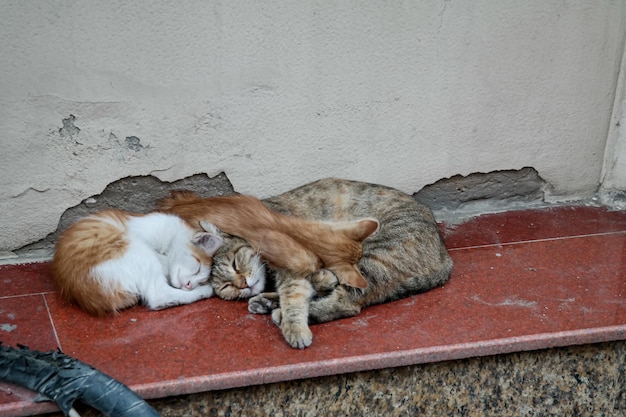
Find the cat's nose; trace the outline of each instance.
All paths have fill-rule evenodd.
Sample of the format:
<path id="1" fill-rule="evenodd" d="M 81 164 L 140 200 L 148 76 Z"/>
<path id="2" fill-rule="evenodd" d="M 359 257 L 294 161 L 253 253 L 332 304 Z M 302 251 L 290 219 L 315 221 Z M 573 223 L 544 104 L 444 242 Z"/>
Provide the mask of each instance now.
<path id="1" fill-rule="evenodd" d="M 184 286 L 184 288 L 188 289 L 192 289 L 191 281 L 188 281 Z"/>

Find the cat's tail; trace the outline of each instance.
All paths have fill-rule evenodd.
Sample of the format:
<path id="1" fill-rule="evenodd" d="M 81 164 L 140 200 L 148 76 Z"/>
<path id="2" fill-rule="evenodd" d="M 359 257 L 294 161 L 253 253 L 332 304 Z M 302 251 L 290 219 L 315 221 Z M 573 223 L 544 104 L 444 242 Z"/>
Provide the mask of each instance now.
<path id="1" fill-rule="evenodd" d="M 170 196 L 159 199 L 156 203 L 156 210 L 161 211 L 169 212 L 173 211 L 176 207 L 189 204 L 196 203 L 202 199 L 194 192 L 189 190 L 175 190 L 170 192 Z"/>

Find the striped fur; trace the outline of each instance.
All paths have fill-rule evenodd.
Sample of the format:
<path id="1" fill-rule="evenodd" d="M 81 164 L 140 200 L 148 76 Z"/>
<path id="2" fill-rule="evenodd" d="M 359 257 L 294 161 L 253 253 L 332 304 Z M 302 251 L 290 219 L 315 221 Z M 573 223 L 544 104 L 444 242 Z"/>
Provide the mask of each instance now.
<path id="1" fill-rule="evenodd" d="M 266 313 L 280 303 L 281 309 L 273 312 L 274 320 L 279 323 L 287 341 L 294 347 L 306 347 L 313 340 L 305 321 L 322 322 L 356 315 L 366 306 L 395 300 L 429 290 L 445 283 L 449 278 L 453 265 L 430 209 L 414 200 L 411 196 L 397 190 L 380 185 L 332 178 L 328 178 L 308 184 L 263 201 L 269 208 L 289 216 L 296 216 L 313 221 L 349 221 L 357 218 L 370 217 L 376 218 L 380 224 L 378 231 L 363 242 L 363 254 L 357 265 L 367 283 L 366 288 L 357 289 L 339 284 L 335 290 L 324 296 L 316 295 L 314 287 L 320 284 L 310 279 L 304 280 L 288 271 L 278 270 L 276 276 L 278 293 L 266 293 L 252 298 L 249 303 L 250 312 Z"/>
<path id="2" fill-rule="evenodd" d="M 247 299 L 260 293 L 265 289 L 266 279 L 266 270 L 260 255 L 243 239 L 229 235 L 223 234 L 223 244 L 214 255 L 214 262 L 210 278 L 210 282 L 214 289 L 217 296 L 227 300 Z"/>

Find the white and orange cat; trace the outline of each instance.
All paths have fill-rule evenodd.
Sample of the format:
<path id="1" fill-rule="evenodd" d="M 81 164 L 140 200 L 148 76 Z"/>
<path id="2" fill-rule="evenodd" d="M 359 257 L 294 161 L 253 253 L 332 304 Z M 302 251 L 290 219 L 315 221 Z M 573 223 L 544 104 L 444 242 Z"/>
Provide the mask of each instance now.
<path id="1" fill-rule="evenodd" d="M 192 302 L 213 296 L 213 289 L 208 283 L 212 265 L 212 256 L 223 243 L 218 230 L 205 224 L 206 231 L 196 231 L 176 215 L 162 213 L 134 214 L 118 210 L 105 210 L 77 221 L 66 230 L 57 243 L 52 264 L 52 275 L 64 298 L 75 303 L 92 315 L 101 315 L 118 311 L 136 304 L 140 301 L 149 308 L 154 310 Z"/>

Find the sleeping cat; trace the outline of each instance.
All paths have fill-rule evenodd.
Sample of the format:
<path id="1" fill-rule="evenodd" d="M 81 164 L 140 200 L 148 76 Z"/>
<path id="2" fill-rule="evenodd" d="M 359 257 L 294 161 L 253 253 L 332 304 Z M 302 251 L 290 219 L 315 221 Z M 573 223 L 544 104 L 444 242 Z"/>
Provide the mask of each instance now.
<path id="1" fill-rule="evenodd" d="M 213 288 L 207 285 L 212 265 L 212 256 L 223 243 L 218 230 L 195 231 L 177 216 L 161 213 L 133 214 L 117 210 L 106 210 L 77 221 L 68 228 L 57 242 L 52 264 L 52 275 L 64 298 L 77 304 L 92 315 L 102 315 L 132 306 L 140 300 L 150 309 L 160 309 L 176 305 L 189 303 L 212 296 Z"/>
<path id="2" fill-rule="evenodd" d="M 312 335 L 306 321 L 323 322 L 356 315 L 366 306 L 395 300 L 423 292 L 443 284 L 448 280 L 453 264 L 448 254 L 431 211 L 407 194 L 385 186 L 347 180 L 328 178 L 308 184 L 263 201 L 268 207 L 284 214 L 319 221 L 348 221 L 355 218 L 368 217 L 377 218 L 380 224 L 378 232 L 363 242 L 363 254 L 357 265 L 368 283 L 367 288 L 357 289 L 339 284 L 336 276 L 326 268 L 304 278 L 281 268 L 276 271 L 277 293 L 264 293 L 249 299 L 249 310 L 254 313 L 264 314 L 272 312 L 273 319 L 279 325 L 286 340 L 292 347 L 304 348 L 312 343 Z M 337 286 L 328 294 L 321 293 Z"/>
<path id="3" fill-rule="evenodd" d="M 264 291 L 266 282 L 266 273 L 265 266 L 258 252 L 253 249 L 246 241 L 240 238 L 222 233 L 223 244 L 216 252 L 213 257 L 214 262 L 209 281 L 217 296 L 226 300 L 247 299 Z"/>
<path id="4" fill-rule="evenodd" d="M 300 276 L 309 275 L 324 267 L 333 271 L 341 282 L 352 287 L 362 288 L 367 285 L 356 265 L 362 253 L 362 242 L 378 229 L 378 221 L 370 218 L 333 223 L 303 220 L 299 218 L 286 216 L 269 209 L 259 200 L 251 196 L 241 195 L 201 198 L 191 191 L 177 191 L 157 203 L 157 207 L 160 211 L 178 215 L 190 224 L 204 226 L 204 222 L 209 222 L 209 228 L 213 224 L 226 233 L 245 239 L 271 267 L 289 270 Z"/>
<path id="5" fill-rule="evenodd" d="M 248 299 L 266 290 L 267 273 L 273 274 L 273 270 L 267 271 L 266 266 L 258 253 L 243 239 L 220 232 L 224 243 L 213 256 L 213 266 L 210 277 L 209 282 L 213 287 L 216 295 L 224 300 L 231 300 Z M 323 269 L 306 277 L 311 281 L 316 294 L 321 295 L 329 294 L 339 283 L 337 277 L 328 270 Z"/>

